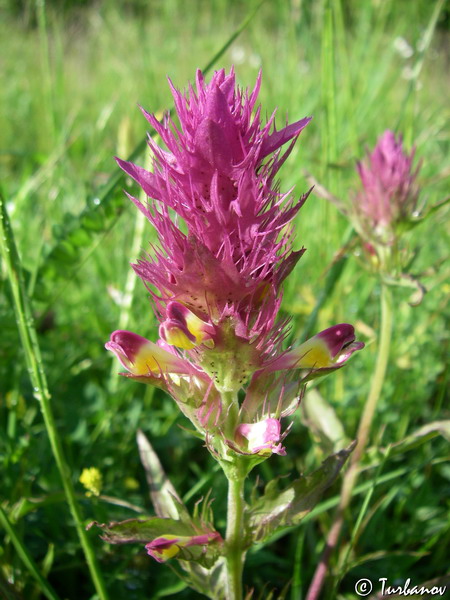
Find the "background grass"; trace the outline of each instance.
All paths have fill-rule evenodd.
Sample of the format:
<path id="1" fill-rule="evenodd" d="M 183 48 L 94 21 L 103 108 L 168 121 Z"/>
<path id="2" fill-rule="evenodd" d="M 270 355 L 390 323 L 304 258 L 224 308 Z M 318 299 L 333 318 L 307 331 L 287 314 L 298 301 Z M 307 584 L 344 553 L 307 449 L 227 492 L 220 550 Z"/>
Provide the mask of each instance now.
<path id="1" fill-rule="evenodd" d="M 166 75 L 180 88 L 215 54 L 258 3 L 219 0 L 214 2 L 168 0 L 149 2 L 4 2 L 0 30 L 0 52 L 3 76 L 0 90 L 1 180 L 26 275 L 57 423 L 87 521 L 119 520 L 137 515 L 135 511 L 104 498 L 87 498 L 78 479 L 83 468 L 97 466 L 103 475 L 103 495 L 126 501 L 149 515 L 152 511 L 135 443 L 137 426 L 147 433 L 177 489 L 192 504 L 213 485 L 216 525 L 225 526 L 224 484 L 207 452 L 177 426 L 186 424 L 171 401 L 157 390 L 117 378 L 118 367 L 102 347 L 121 319 L 132 329 L 151 339 L 157 328 L 143 285 L 131 282 L 131 309 L 123 302 L 133 244 L 144 247 L 155 236 L 148 226 L 140 233 L 135 211 L 121 190 L 134 188 L 129 181 L 103 188 L 118 170 L 112 156 L 127 156 L 143 139 L 147 126 L 136 105 L 155 112 L 172 106 Z M 295 185 L 297 196 L 308 189 L 305 170 L 344 199 L 357 188 L 354 163 L 387 127 L 401 132 L 423 161 L 421 202 L 431 206 L 448 194 L 449 153 L 448 4 L 432 1 L 277 1 L 263 3 L 247 27 L 215 66 L 235 66 L 241 86 L 252 85 L 259 69 L 264 68 L 260 101 L 268 115 L 278 106 L 278 124 L 314 115 L 281 173 L 283 191 Z M 406 452 L 391 453 L 385 461 L 378 449 L 399 441 L 425 423 L 448 418 L 448 263 L 448 238 L 445 208 L 408 234 L 404 244 L 413 257 L 411 271 L 429 290 L 419 307 L 408 305 L 411 290 L 395 289 L 395 322 L 392 354 L 361 482 L 364 490 L 356 496 L 348 515 L 349 534 L 368 489 L 375 486 L 347 565 L 343 565 L 345 546 L 333 562 L 340 598 L 354 598 L 354 582 L 361 577 L 424 581 L 446 574 L 450 539 L 448 508 L 450 472 L 448 442 L 439 436 Z M 3 268 L 0 303 L 0 420 L 1 502 L 17 534 L 61 598 L 91 598 L 93 590 L 63 493 L 39 409 L 30 386 L 12 308 L 10 290 Z M 353 323 L 367 346 L 344 370 L 315 386 L 334 408 L 348 438 L 354 436 L 373 367 L 379 319 L 379 288 L 356 247 L 348 256 L 343 273 L 319 311 L 315 332 L 341 320 Z M 300 337 L 321 293 L 332 260 L 348 235 L 347 224 L 331 205 L 312 194 L 297 220 L 296 244 L 308 249 L 286 286 L 283 311 L 293 317 L 293 336 Z M 329 509 L 259 552 L 249 554 L 245 580 L 260 590 L 267 581 L 279 590 L 292 578 L 291 599 L 301 599 L 313 574 L 332 515 Z M 169 598 L 179 585 L 169 569 L 151 562 L 140 547 L 109 547 L 90 533 L 113 599 Z M 287 441 L 288 457 L 274 457 L 259 468 L 261 479 L 315 468 L 326 454 L 299 411 Z M 0 554 L 0 591 L 7 598 L 39 599 L 41 592 L 17 554 L 9 535 L 5 535 Z M 325 498 L 332 502 L 340 490 L 336 484 Z M 184 589 L 177 598 L 196 598 L 194 593 Z M 333 582 L 327 582 L 327 595 L 332 596 Z"/>

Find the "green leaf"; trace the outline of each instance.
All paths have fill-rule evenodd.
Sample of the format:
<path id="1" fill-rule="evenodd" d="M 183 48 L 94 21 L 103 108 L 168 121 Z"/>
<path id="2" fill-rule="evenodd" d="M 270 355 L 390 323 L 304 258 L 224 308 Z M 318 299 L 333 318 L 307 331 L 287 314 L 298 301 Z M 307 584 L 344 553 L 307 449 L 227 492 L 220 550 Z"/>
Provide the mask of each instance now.
<path id="1" fill-rule="evenodd" d="M 333 483 L 355 445 L 355 441 L 347 448 L 330 456 L 322 463 L 321 467 L 308 476 L 301 477 L 283 490 L 278 489 L 277 480 L 272 481 L 267 485 L 264 493 L 251 508 L 247 520 L 247 526 L 251 541 L 261 542 L 280 528 L 297 524 L 316 506 L 325 490 Z"/>
<path id="2" fill-rule="evenodd" d="M 335 255 L 331 264 L 328 268 L 328 270 L 323 287 L 317 299 L 316 305 L 306 321 L 300 339 L 308 339 L 313 333 L 317 322 L 318 316 L 320 311 L 329 299 L 333 296 L 333 292 L 341 277 L 347 264 L 348 254 L 348 248 L 352 245 L 355 233 L 351 226 L 345 232 L 341 248 Z M 303 380 L 306 381 L 315 377 L 313 376 Z M 325 374 L 323 370 L 319 376 Z"/>
<path id="3" fill-rule="evenodd" d="M 35 578 L 42 593 L 50 600 L 60 600 L 59 596 L 50 584 L 46 579 L 46 572 L 42 573 L 33 559 L 25 545 L 17 534 L 6 513 L 0 505 L 0 524 L 5 530 L 16 550 L 18 556 L 31 575 Z M 7 588 L 11 595 L 7 595 L 6 587 L 4 589 L 0 578 L 0 592 L 5 592 L 5 599 L 15 598 L 12 587 Z"/>
<path id="4" fill-rule="evenodd" d="M 99 527 L 102 531 L 101 539 L 113 544 L 138 543 L 147 543 L 160 536 L 165 535 L 191 536 L 199 534 L 192 526 L 176 519 L 153 517 L 145 520 L 137 519 L 130 519 L 119 522 L 113 522 L 106 524 L 101 524 L 95 521 L 89 524 L 86 528 Z"/>
<path id="5" fill-rule="evenodd" d="M 211 568 L 207 569 L 195 562 L 187 562 L 182 565 L 188 574 L 185 577 L 185 581 L 189 586 L 208 597 L 218 600 L 225 600 L 226 580 L 225 560 L 221 557 Z"/>
<path id="6" fill-rule="evenodd" d="M 325 452 L 334 452 L 345 443 L 348 443 L 343 426 L 332 406 L 328 403 L 325 400 L 316 389 L 310 389 L 306 393 L 301 406 L 305 423 L 315 437 L 319 439 L 319 444 Z"/>
<path id="7" fill-rule="evenodd" d="M 419 446 L 440 435 L 450 442 L 450 420 L 441 420 L 432 422 L 423 426 L 402 440 L 390 446 L 390 455 L 403 453 L 416 448 Z"/>
<path id="8" fill-rule="evenodd" d="M 146 544 L 160 537 L 173 536 L 180 538 L 185 537 L 189 538 L 205 533 L 212 534 L 211 530 L 205 531 L 178 520 L 154 517 L 146 520 L 132 519 L 120 522 L 114 522 L 107 524 L 100 524 L 94 521 L 88 525 L 88 529 L 95 526 L 102 530 L 101 539 L 112 544 L 141 543 Z M 175 558 L 184 561 L 192 561 L 206 568 L 211 568 L 220 556 L 223 542 L 221 537 L 217 535 L 217 539 L 211 539 L 208 543 L 188 546 L 178 545 L 174 539 L 172 544 L 179 547 Z"/>
<path id="9" fill-rule="evenodd" d="M 359 567 L 373 561 L 389 559 L 393 562 L 398 557 L 411 557 L 415 559 L 418 559 L 428 555 L 428 552 L 410 551 L 406 550 L 392 551 L 385 551 L 380 551 L 369 553 L 359 557 L 348 564 L 346 569 L 346 573 L 350 572 L 353 568 Z"/>

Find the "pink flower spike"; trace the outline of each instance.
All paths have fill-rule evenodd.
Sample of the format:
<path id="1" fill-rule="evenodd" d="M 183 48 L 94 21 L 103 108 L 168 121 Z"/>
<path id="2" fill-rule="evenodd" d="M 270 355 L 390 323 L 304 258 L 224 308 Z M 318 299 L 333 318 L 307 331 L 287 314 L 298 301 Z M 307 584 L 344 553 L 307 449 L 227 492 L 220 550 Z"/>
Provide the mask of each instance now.
<path id="1" fill-rule="evenodd" d="M 353 326 L 349 324 L 339 324 L 322 331 L 302 344 L 298 347 L 284 354 L 264 369 L 269 372 L 272 371 L 288 369 L 310 369 L 314 370 L 325 369 L 336 369 L 342 367 L 354 352 L 363 348 L 365 343 L 355 341 L 355 335 Z"/>
<path id="2" fill-rule="evenodd" d="M 110 341 L 105 344 L 105 348 L 113 352 L 117 357 L 121 363 L 132 375 L 139 376 L 153 375 L 157 374 L 166 373 L 189 374 L 192 370 L 188 362 L 168 352 L 156 344 L 132 332 L 121 330 L 112 332 Z"/>
<path id="3" fill-rule="evenodd" d="M 162 337 L 170 344 L 188 350 L 201 345 L 212 348 L 222 332 L 207 327 L 213 323 L 216 327 L 226 316 L 239 331 L 238 337 L 248 339 L 267 338 L 264 354 L 271 354 L 282 282 L 299 260 L 303 251 L 292 251 L 293 221 L 307 196 L 298 201 L 289 193 L 281 194 L 275 177 L 293 147 L 293 143 L 311 119 L 306 117 L 277 130 L 274 115 L 265 123 L 261 116 L 261 109 L 256 106 L 261 80 L 259 75 L 253 90 L 243 90 L 236 85 L 234 69 L 227 73 L 222 69 L 214 73 L 209 83 L 197 71 L 196 84 L 184 92 L 177 90 L 169 80 L 176 108 L 177 121 L 168 116 L 161 121 L 143 110 L 144 116 L 162 141 L 161 147 L 150 137 L 148 142 L 153 159 L 152 172 L 134 164 L 117 159 L 121 168 L 138 183 L 149 198 L 148 202 L 133 201 L 157 230 L 160 243 L 153 256 L 143 256 L 133 268 L 149 288 L 158 306 Z M 168 314 L 173 303 L 184 313 L 174 316 Z"/>
<path id="4" fill-rule="evenodd" d="M 414 148 L 409 155 L 404 149 L 401 136 L 396 137 L 392 131 L 386 130 L 378 140 L 372 153 L 368 153 L 366 159 L 356 164 L 363 188 L 353 199 L 353 211 L 356 219 L 369 238 L 374 237 L 379 241 L 390 243 L 394 234 L 394 228 L 397 223 L 410 219 L 416 207 L 419 193 L 419 188 L 416 182 L 417 175 L 420 165 L 413 171 Z"/>
<path id="5" fill-rule="evenodd" d="M 267 418 L 259 422 L 248 424 L 245 423 L 238 426 L 235 433 L 235 438 L 238 444 L 242 446 L 243 442 L 242 438 L 247 439 L 247 451 L 252 454 L 269 455 L 273 453 L 282 455 L 286 455 L 286 449 L 279 443 L 281 438 L 281 425 L 279 420 L 272 418 Z"/>

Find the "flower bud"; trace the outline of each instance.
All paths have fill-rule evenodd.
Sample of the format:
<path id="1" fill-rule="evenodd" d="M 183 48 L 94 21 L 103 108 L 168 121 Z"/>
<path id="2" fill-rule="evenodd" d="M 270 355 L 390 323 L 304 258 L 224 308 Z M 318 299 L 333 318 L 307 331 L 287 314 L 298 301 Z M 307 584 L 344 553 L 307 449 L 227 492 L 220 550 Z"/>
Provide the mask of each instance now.
<path id="1" fill-rule="evenodd" d="M 282 455 L 286 454 L 285 448 L 279 443 L 281 438 L 280 432 L 281 430 L 281 425 L 279 420 L 272 418 L 267 418 L 263 420 L 252 424 L 245 423 L 238 426 L 235 435 L 235 439 L 241 448 L 246 445 L 245 451 L 252 454 L 269 455 L 273 453 Z M 243 439 L 245 437 L 246 444 Z"/>

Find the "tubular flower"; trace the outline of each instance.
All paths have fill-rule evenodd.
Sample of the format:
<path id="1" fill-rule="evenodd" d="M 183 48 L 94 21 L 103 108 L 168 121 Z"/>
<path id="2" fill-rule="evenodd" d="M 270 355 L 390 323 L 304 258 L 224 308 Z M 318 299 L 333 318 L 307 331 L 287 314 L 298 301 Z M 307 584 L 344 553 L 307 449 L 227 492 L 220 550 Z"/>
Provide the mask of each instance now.
<path id="1" fill-rule="evenodd" d="M 201 72 L 197 72 L 195 88 L 191 85 L 185 93 L 176 90 L 170 81 L 178 119 L 178 124 L 167 115 L 161 123 L 155 116 L 143 111 L 145 117 L 165 145 L 164 150 L 150 137 L 148 143 L 154 159 L 152 173 L 133 163 L 117 159 L 121 168 L 137 182 L 149 198 L 147 204 L 129 196 L 155 228 L 159 237 L 159 247 L 132 266 L 148 289 L 155 303 L 160 339 L 156 344 L 129 332 L 114 332 L 106 347 L 115 353 L 132 378 L 162 387 L 172 395 L 184 413 L 204 435 L 209 447 L 219 454 L 233 447 L 244 453 L 282 453 L 279 418 L 289 413 L 299 399 L 298 368 L 320 374 L 343 365 L 350 355 L 363 345 L 354 341 L 353 327 L 346 325 L 337 326 L 341 334 L 323 332 L 295 350 L 282 352 L 287 322 L 277 320 L 282 294 L 281 285 L 305 251 L 292 249 L 292 222 L 308 194 L 296 201 L 290 193 L 281 193 L 275 177 L 310 118 L 303 118 L 277 131 L 274 123 L 275 113 L 263 124 L 260 107 L 256 106 L 261 80 L 259 75 L 252 91 L 236 87 L 234 73 L 220 70 L 206 83 Z M 243 388 L 251 399 L 238 406 L 238 392 Z M 283 377 L 274 376 L 272 371 L 283 371 Z"/>
<path id="2" fill-rule="evenodd" d="M 321 332 L 308 340 L 296 348 L 286 353 L 278 358 L 270 365 L 265 369 L 268 371 L 287 369 L 306 369 L 314 371 L 334 370 L 342 367 L 354 352 L 363 348 L 365 344 L 355 341 L 355 335 L 353 326 L 348 324 L 339 324 L 331 327 Z"/>
<path id="3" fill-rule="evenodd" d="M 170 344 L 185 349 L 191 349 L 203 343 L 210 348 L 214 347 L 214 342 L 212 338 L 214 333 L 214 327 L 210 324 L 202 320 L 186 307 L 176 302 L 171 302 L 167 305 L 166 316 L 166 320 L 160 325 L 160 334 L 162 338 Z"/>
<path id="4" fill-rule="evenodd" d="M 115 354 L 123 366 L 134 376 L 156 376 L 165 372 L 186 374 L 193 371 L 190 364 L 156 344 L 134 333 L 122 330 L 119 330 L 112 333 L 110 341 L 104 346 Z"/>
<path id="5" fill-rule="evenodd" d="M 195 546 L 198 554 L 198 546 L 203 552 L 207 545 L 221 540 L 220 534 L 216 532 L 211 533 L 191 536 L 179 536 L 171 534 L 164 535 L 157 538 L 145 546 L 148 554 L 158 562 L 162 563 L 180 554 L 183 550 Z M 181 558 L 187 559 L 188 555 Z"/>
<path id="6" fill-rule="evenodd" d="M 416 180 L 420 165 L 413 171 L 414 148 L 409 155 L 404 151 L 401 136 L 397 139 L 392 131 L 387 130 L 379 139 L 372 153 L 368 153 L 366 160 L 358 163 L 357 168 L 363 188 L 353 199 L 353 212 L 357 223 L 365 238 L 380 243 L 391 244 L 395 237 L 395 228 L 400 222 L 409 220 L 416 208 L 419 190 Z"/>

